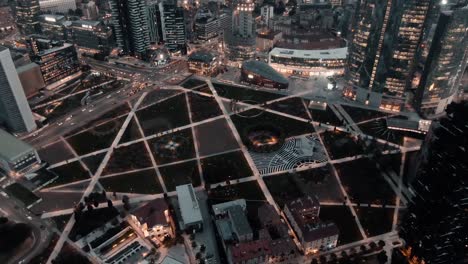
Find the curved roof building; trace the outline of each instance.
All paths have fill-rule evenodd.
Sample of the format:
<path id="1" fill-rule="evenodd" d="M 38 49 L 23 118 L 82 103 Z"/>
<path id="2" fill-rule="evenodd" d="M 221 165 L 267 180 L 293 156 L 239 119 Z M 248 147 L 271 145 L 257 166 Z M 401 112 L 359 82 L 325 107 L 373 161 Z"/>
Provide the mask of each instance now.
<path id="1" fill-rule="evenodd" d="M 265 87 L 269 88 L 286 89 L 289 83 L 289 80 L 279 73 L 276 70 L 266 63 L 260 61 L 250 60 L 252 61 L 247 61 L 242 64 L 241 75 L 241 81 L 256 85 Z"/>

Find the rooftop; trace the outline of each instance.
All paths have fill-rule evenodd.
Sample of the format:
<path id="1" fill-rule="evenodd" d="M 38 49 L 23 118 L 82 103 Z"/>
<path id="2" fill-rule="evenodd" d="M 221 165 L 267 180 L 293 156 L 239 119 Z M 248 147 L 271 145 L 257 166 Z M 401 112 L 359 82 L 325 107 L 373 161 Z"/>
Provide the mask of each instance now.
<path id="1" fill-rule="evenodd" d="M 212 62 L 216 57 L 211 53 L 207 51 L 194 51 L 189 57 L 189 61 L 198 61 L 208 63 Z"/>
<path id="2" fill-rule="evenodd" d="M 269 242 L 266 240 L 254 240 L 256 241 L 243 242 L 231 247 L 231 255 L 233 260 L 238 263 L 242 262 L 257 258 L 271 253 Z"/>
<path id="3" fill-rule="evenodd" d="M 29 63 L 25 65 L 21 66 L 16 69 L 18 73 L 26 72 L 26 71 L 36 68 L 40 67 L 35 63 L 33 62 L 31 63 Z"/>
<path id="4" fill-rule="evenodd" d="M 308 224 L 304 226 L 300 226 L 305 241 L 314 241 L 333 236 L 337 236 L 339 235 L 339 231 L 337 226 L 333 223 L 331 222 L 327 222 L 329 223 L 319 223 L 318 225 L 314 225 Z"/>
<path id="5" fill-rule="evenodd" d="M 95 27 L 102 23 L 100 21 L 84 20 L 76 20 L 78 21 L 73 21 L 72 23 L 73 25 L 82 26 L 86 26 Z"/>
<path id="6" fill-rule="evenodd" d="M 142 224 L 146 223 L 149 228 L 153 227 L 157 225 L 167 225 L 167 221 L 165 213 L 169 208 L 165 200 L 161 198 L 162 199 L 156 199 L 147 203 L 141 207 L 138 208 L 131 213 L 138 219 L 138 221 Z"/>
<path id="7" fill-rule="evenodd" d="M 56 47 L 39 52 L 39 55 L 42 56 L 50 54 L 61 50 L 64 49 L 71 47 L 73 47 L 73 44 L 68 43 L 64 43 L 62 46 Z"/>
<path id="8" fill-rule="evenodd" d="M 7 160 L 13 160 L 24 154 L 25 154 L 34 150 L 34 148 L 28 144 L 18 139 L 12 135 L 1 129 L 0 130 L 0 157 Z"/>
<path id="9" fill-rule="evenodd" d="M 176 190 L 183 221 L 185 225 L 186 224 L 202 222 L 202 217 L 200 209 L 196 195 L 194 190 L 192 184 L 187 184 L 185 185 L 180 185 L 176 187 Z"/>
<path id="10" fill-rule="evenodd" d="M 294 58 L 315 59 L 319 60 L 322 59 L 326 60 L 331 59 L 346 59 L 347 54 L 349 49 L 345 47 L 343 48 L 339 48 L 323 50 L 299 50 L 295 49 L 275 48 L 270 52 L 270 56 L 280 57 L 287 58 Z"/>
<path id="11" fill-rule="evenodd" d="M 250 61 L 246 61 L 242 64 L 242 68 L 249 71 L 262 76 L 278 83 L 289 84 L 289 80 L 279 73 L 266 63 L 264 62 L 252 60 Z"/>
<path id="12" fill-rule="evenodd" d="M 231 201 L 230 201 L 223 203 L 216 204 L 212 206 L 213 212 L 214 210 L 215 215 L 223 214 L 224 213 L 231 207 L 237 205 L 241 206 L 245 211 L 246 207 L 246 203 L 245 199 L 239 199 Z"/>
<path id="13" fill-rule="evenodd" d="M 229 217 L 232 223 L 232 225 L 236 232 L 239 236 L 247 235 L 252 233 L 252 230 L 246 216 L 244 211 L 241 206 L 237 205 L 230 207 L 228 210 Z"/>

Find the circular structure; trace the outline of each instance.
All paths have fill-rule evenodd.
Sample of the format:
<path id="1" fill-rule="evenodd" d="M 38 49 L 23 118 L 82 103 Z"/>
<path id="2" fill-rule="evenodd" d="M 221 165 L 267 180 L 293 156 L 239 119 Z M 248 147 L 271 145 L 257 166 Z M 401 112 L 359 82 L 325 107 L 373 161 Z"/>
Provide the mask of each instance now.
<path id="1" fill-rule="evenodd" d="M 102 122 L 97 123 L 99 124 L 94 124 L 89 131 L 90 131 L 90 133 L 96 136 L 106 136 L 114 133 L 120 129 L 120 125 L 121 125 L 120 121 L 117 119 L 107 119 L 109 120 Z"/>
<path id="2" fill-rule="evenodd" d="M 264 110 L 265 109 L 259 108 L 253 108 L 246 111 L 242 111 L 243 104 L 254 105 L 258 105 L 259 103 L 253 100 L 244 100 L 239 102 L 242 104 L 239 104 L 233 101 L 231 101 L 231 111 L 236 113 L 237 116 L 244 118 L 255 118 L 263 114 Z"/>
<path id="3" fill-rule="evenodd" d="M 181 136 L 175 135 L 169 135 L 159 139 L 155 144 L 155 148 L 159 156 L 166 158 L 177 158 L 183 155 L 187 150 L 189 145 L 189 141 L 185 138 Z"/>
<path id="4" fill-rule="evenodd" d="M 244 144 L 251 150 L 256 152 L 265 153 L 276 151 L 282 147 L 284 143 L 284 134 L 282 129 L 278 127 L 271 124 L 259 124 L 246 128 L 243 136 Z"/>

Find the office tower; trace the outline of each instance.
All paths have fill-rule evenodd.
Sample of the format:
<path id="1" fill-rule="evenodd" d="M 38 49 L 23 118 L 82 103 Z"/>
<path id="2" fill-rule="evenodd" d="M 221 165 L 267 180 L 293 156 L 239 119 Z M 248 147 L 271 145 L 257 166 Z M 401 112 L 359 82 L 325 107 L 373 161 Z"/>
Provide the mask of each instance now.
<path id="1" fill-rule="evenodd" d="M 73 44 L 66 43 L 60 46 L 56 46 L 49 49 L 38 51 L 36 55 L 31 55 L 31 60 L 40 66 L 44 81 L 48 89 L 52 90 L 58 88 L 75 79 L 81 75 L 81 71 L 76 50 Z"/>
<path id="2" fill-rule="evenodd" d="M 84 4 L 83 5 L 83 15 L 86 19 L 91 20 L 97 20 L 99 17 L 99 10 L 95 2 L 93 1 L 89 1 L 88 3 Z"/>
<path id="3" fill-rule="evenodd" d="M 273 17 L 274 17 L 274 7 L 270 5 L 266 5 L 262 7 L 261 8 L 261 19 L 263 23 L 268 25 L 268 21 Z"/>
<path id="4" fill-rule="evenodd" d="M 39 0 L 40 10 L 43 11 L 49 11 L 53 13 L 58 13 L 67 14 L 70 9 L 72 10 L 76 10 L 77 6 L 75 0 Z"/>
<path id="5" fill-rule="evenodd" d="M 77 20 L 78 21 L 73 21 L 70 28 L 72 36 L 73 43 L 79 46 L 80 48 L 92 53 L 98 52 L 106 50 L 110 50 L 113 43 L 112 34 L 112 30 L 101 21 Z"/>
<path id="6" fill-rule="evenodd" d="M 16 0 L 16 11 L 17 25 L 21 33 L 25 35 L 33 34 L 39 32 L 40 28 L 39 23 L 39 13 L 40 9 L 38 0 Z"/>
<path id="7" fill-rule="evenodd" d="M 232 16 L 232 31 L 227 38 L 228 48 L 229 52 L 229 56 L 231 60 L 236 60 L 240 61 L 247 60 L 253 58 L 255 53 L 256 35 L 255 28 L 256 30 L 255 21 L 253 16 L 254 2 L 251 0 L 242 0 L 237 3 L 235 10 L 234 9 Z"/>
<path id="8" fill-rule="evenodd" d="M 428 33 L 431 40 L 425 42 L 426 48 L 422 58 L 425 62 L 422 71 L 414 102 L 415 108 L 424 116 L 430 118 L 443 114 L 447 105 L 450 104 L 456 95 L 466 66 L 468 46 L 468 6 L 441 11 L 436 20 L 437 22 L 434 33 Z"/>
<path id="9" fill-rule="evenodd" d="M 11 57 L 10 50 L 0 45 L 0 122 L 13 132 L 29 132 L 37 128 L 30 108 L 13 62 Z"/>
<path id="10" fill-rule="evenodd" d="M 393 111 L 401 111 L 406 101 L 405 93 L 410 84 L 417 50 L 420 43 L 428 12 L 432 5 L 433 0 L 408 0 L 401 3 L 390 0 L 364 0 L 358 2 L 354 24 L 354 33 L 351 39 L 349 56 L 346 75 L 347 84 L 342 94 L 348 98 L 371 106 Z"/>
<path id="11" fill-rule="evenodd" d="M 185 18 L 183 8 L 177 6 L 176 1 L 167 1 L 163 3 L 162 18 L 162 22 L 163 36 L 165 44 L 168 49 L 171 53 L 177 53 L 186 54 L 187 50 L 187 46 L 186 44 L 187 38 L 185 24 Z"/>
<path id="12" fill-rule="evenodd" d="M 150 43 L 147 20 L 147 11 L 146 2 L 143 0 L 110 0 L 110 5 L 112 17 L 111 19 L 114 29 L 117 47 L 121 48 L 124 53 L 128 53 L 140 57 L 144 56 Z"/>
<path id="13" fill-rule="evenodd" d="M 162 35 L 162 31 L 161 24 L 162 26 L 161 17 L 162 3 L 155 1 L 157 2 L 152 2 L 148 3 L 147 10 L 147 21 L 149 33 L 149 38 L 151 43 L 157 43 L 163 39 Z"/>
<path id="14" fill-rule="evenodd" d="M 59 40 L 65 40 L 67 37 L 66 32 L 66 28 L 64 24 L 66 20 L 65 16 L 61 15 L 46 14 L 44 15 L 39 15 L 41 30 L 43 35 L 47 37 L 48 39 Z"/>
<path id="15" fill-rule="evenodd" d="M 220 24 L 218 19 L 207 9 L 199 9 L 195 17 L 195 30 L 196 36 L 199 41 L 207 41 L 218 36 L 220 32 Z"/>
<path id="16" fill-rule="evenodd" d="M 468 257 L 466 249 L 468 242 L 467 230 L 468 216 L 467 212 L 468 208 L 467 198 L 468 194 L 467 176 L 468 172 L 467 154 L 468 148 L 468 103 L 450 104 L 447 109 L 447 117 L 438 122 L 434 122 L 423 146 L 419 163 L 416 170 L 416 174 L 411 186 L 411 190 L 415 194 L 404 217 L 401 222 L 400 235 L 406 242 L 401 252 L 410 263 L 453 264 L 465 262 Z"/>

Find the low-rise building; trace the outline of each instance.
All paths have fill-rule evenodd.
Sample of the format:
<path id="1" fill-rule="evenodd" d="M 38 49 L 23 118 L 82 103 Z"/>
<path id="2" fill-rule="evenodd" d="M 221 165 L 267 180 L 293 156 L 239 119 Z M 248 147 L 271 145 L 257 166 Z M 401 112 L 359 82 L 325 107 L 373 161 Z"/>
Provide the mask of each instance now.
<path id="1" fill-rule="evenodd" d="M 246 200 L 244 199 L 239 199 L 231 201 L 230 201 L 223 203 L 212 205 L 213 213 L 214 211 L 215 216 L 217 216 L 225 214 L 230 207 L 238 205 L 239 206 L 245 211 L 246 209 Z"/>
<path id="2" fill-rule="evenodd" d="M 247 83 L 267 88 L 287 89 L 289 84 L 289 80 L 276 71 L 276 70 L 264 62 L 251 60 L 252 61 L 246 61 L 242 64 L 241 73 L 241 81 Z"/>
<path id="3" fill-rule="evenodd" d="M 38 168 L 41 161 L 37 152 L 33 147 L 26 143 L 18 139 L 12 135 L 1 129 L 0 130 L 0 174 L 2 173 L 7 175 L 14 176 L 28 171 L 34 168 Z"/>
<path id="4" fill-rule="evenodd" d="M 259 51 L 268 51 L 274 47 L 276 43 L 278 43 L 282 38 L 283 33 L 280 31 L 274 31 L 268 30 L 266 31 L 261 31 L 261 32 L 257 34 L 256 45 L 256 49 Z"/>
<path id="5" fill-rule="evenodd" d="M 196 194 L 192 184 L 188 184 L 184 185 L 180 185 L 176 187 L 177 196 L 182 219 L 180 223 L 181 229 L 189 231 L 191 230 L 198 231 L 202 230 L 203 226 L 203 220 L 200 208 Z"/>
<path id="6" fill-rule="evenodd" d="M 250 241 L 237 244 L 228 248 L 227 252 L 228 264 L 248 264 L 267 263 L 271 252 L 270 245 L 267 240 L 257 240 L 253 241 Z"/>
<path id="7" fill-rule="evenodd" d="M 141 230 L 146 237 L 151 236 L 156 237 L 161 240 L 168 236 L 172 237 L 174 235 L 173 230 L 173 225 L 172 219 L 169 212 L 169 208 L 165 200 L 161 198 L 153 200 L 131 212 L 130 217 L 131 221 Z"/>
<path id="8" fill-rule="evenodd" d="M 210 76 L 216 72 L 218 68 L 219 64 L 217 57 L 213 54 L 209 52 L 205 51 L 195 51 L 189 56 L 188 63 L 189 71 L 196 74 Z"/>
<path id="9" fill-rule="evenodd" d="M 66 20 L 65 16 L 61 15 L 45 14 L 39 16 L 40 25 L 41 27 L 42 33 L 50 39 L 59 40 L 64 40 L 67 38 L 66 29 L 64 23 Z"/>

